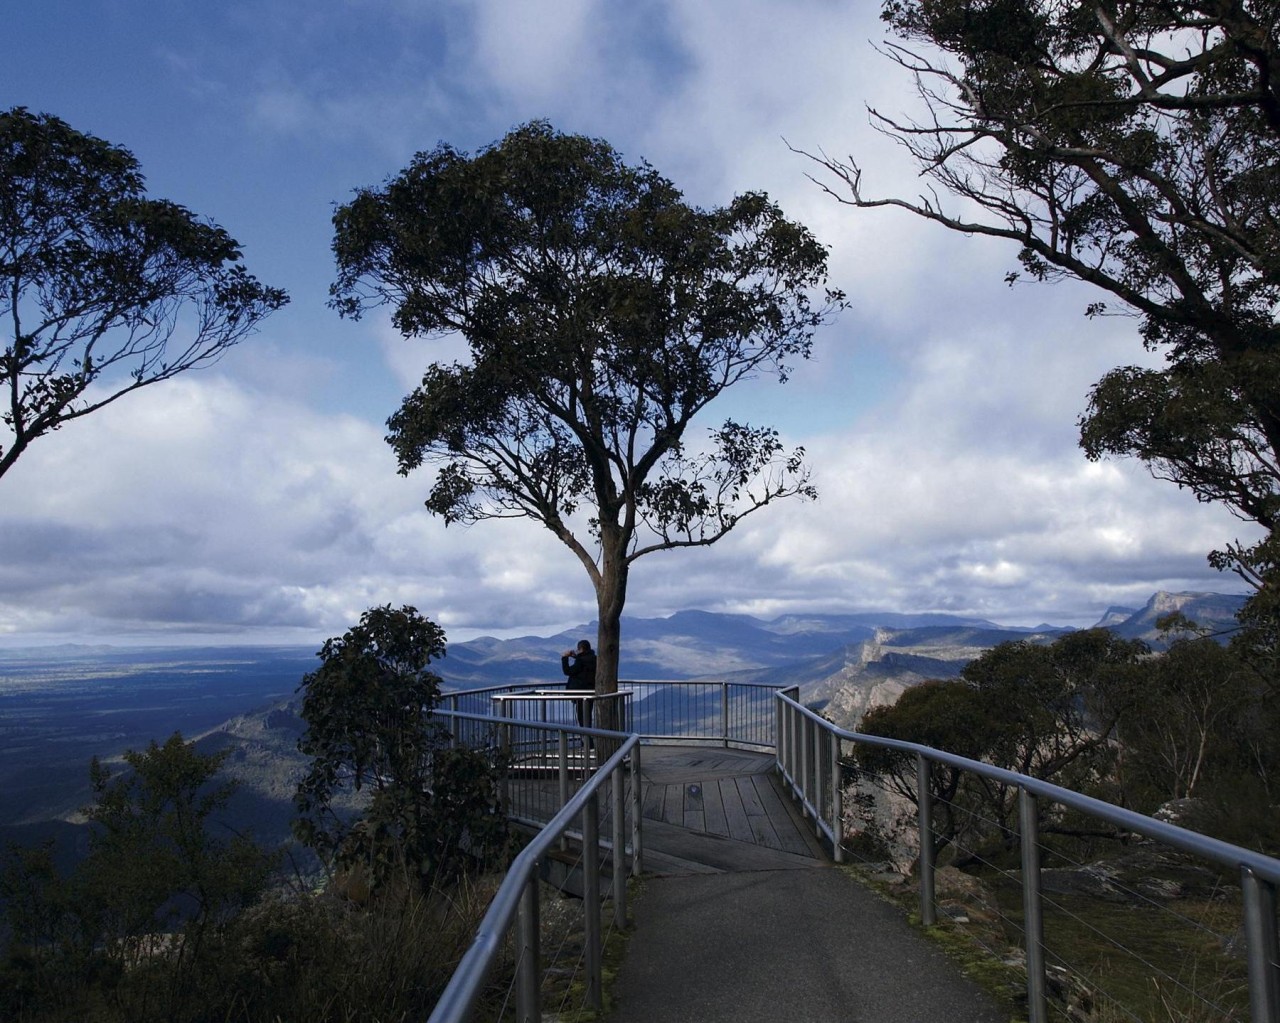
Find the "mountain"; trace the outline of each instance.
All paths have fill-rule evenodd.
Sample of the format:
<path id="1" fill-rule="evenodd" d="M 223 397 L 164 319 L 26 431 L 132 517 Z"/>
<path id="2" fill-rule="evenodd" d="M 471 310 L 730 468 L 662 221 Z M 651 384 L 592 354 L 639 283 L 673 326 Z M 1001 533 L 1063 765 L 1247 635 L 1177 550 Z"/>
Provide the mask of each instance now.
<path id="1" fill-rule="evenodd" d="M 1144 607 L 1136 610 L 1113 608 L 1094 626 L 1107 628 L 1126 639 L 1141 639 L 1156 647 L 1161 645 L 1156 620 L 1163 616 L 1178 611 L 1201 627 L 1206 628 L 1223 638 L 1228 638 L 1238 627 L 1236 616 L 1246 601 L 1246 596 L 1198 592 L 1169 593 L 1161 591 L 1153 594 Z"/>
<path id="2" fill-rule="evenodd" d="M 241 785 L 233 809 L 233 818 L 273 845 L 287 836 L 293 789 L 305 763 L 295 747 L 303 726 L 291 697 L 302 675 L 316 666 L 314 649 L 214 650 L 44 649 L 38 652 L 0 651 L 0 841 L 54 835 L 74 844 L 76 811 L 88 801 L 87 764 L 90 755 L 112 758 L 180 730 L 204 751 L 227 750 L 226 770 Z M 1006 627 L 976 617 L 892 613 L 786 615 L 771 619 L 688 610 L 662 619 L 624 619 L 622 679 L 727 680 L 799 685 L 802 699 L 849 728 L 870 708 L 895 701 L 905 688 L 931 678 L 952 678 L 985 650 L 1009 639 L 1048 642 L 1070 629 L 1054 626 Z M 447 656 L 435 666 L 449 691 L 501 684 L 543 684 L 560 680 L 559 654 L 581 638 L 595 636 L 594 624 L 585 624 L 552 637 L 486 638 L 450 645 Z M 1205 593 L 1156 593 L 1141 609 L 1111 608 L 1098 623 L 1125 637 L 1155 643 L 1157 617 L 1175 610 L 1214 630 L 1229 630 L 1245 597 Z"/>
<path id="3" fill-rule="evenodd" d="M 620 677 L 632 679 L 673 680 L 752 673 L 765 668 L 785 669 L 811 658 L 831 656 L 833 652 L 874 638 L 881 629 L 972 629 L 1007 638 L 1026 636 L 1029 630 L 1003 627 L 979 618 L 938 614 L 865 613 L 848 615 L 789 615 L 768 619 L 691 610 L 656 619 L 624 618 Z M 596 623 L 587 623 L 551 637 L 523 637 L 504 641 L 489 637 L 450 645 L 447 656 L 436 668 L 449 689 L 461 689 L 511 683 L 544 684 L 561 679 L 559 656 L 579 639 L 596 637 Z"/>

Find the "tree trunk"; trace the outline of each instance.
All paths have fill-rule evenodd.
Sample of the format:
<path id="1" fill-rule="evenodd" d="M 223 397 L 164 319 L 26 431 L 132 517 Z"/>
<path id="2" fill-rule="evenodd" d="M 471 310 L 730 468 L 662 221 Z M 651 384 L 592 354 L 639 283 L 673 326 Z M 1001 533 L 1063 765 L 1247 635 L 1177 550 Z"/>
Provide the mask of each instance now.
<path id="1" fill-rule="evenodd" d="M 624 553 L 612 554 L 605 551 L 597 591 L 598 618 L 596 692 L 601 695 L 617 692 L 620 655 L 621 616 L 625 602 L 628 571 Z"/>
<path id="2" fill-rule="evenodd" d="M 617 693 L 620 655 L 621 616 L 625 602 L 628 568 L 625 557 L 625 547 L 612 551 L 606 548 L 603 555 L 600 578 L 597 587 L 598 616 L 596 693 L 601 696 Z M 620 704 L 615 700 L 597 701 L 596 727 L 619 731 L 623 729 Z M 599 756 L 604 759 L 617 749 L 617 744 L 597 742 Z"/>

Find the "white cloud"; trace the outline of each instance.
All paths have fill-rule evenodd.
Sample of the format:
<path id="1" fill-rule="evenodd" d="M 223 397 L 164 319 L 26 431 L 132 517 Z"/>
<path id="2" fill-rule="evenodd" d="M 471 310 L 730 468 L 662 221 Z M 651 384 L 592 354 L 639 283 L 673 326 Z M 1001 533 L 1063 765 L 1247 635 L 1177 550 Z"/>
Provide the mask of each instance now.
<path id="1" fill-rule="evenodd" d="M 295 302 L 218 368 L 134 396 L 37 443 L 0 486 L 0 630 L 16 634 L 294 636 L 338 633 L 374 602 L 413 603 L 452 630 L 557 627 L 592 617 L 595 605 L 583 567 L 552 536 L 532 523 L 498 522 L 448 530 L 421 507 L 430 475 L 398 476 L 381 424 L 431 361 L 465 356 L 460 341 L 402 340 L 381 313 L 355 326 L 322 307 L 330 275 L 326 203 L 392 173 L 442 138 L 471 151 L 533 116 L 609 140 L 631 161 L 647 159 L 701 205 L 722 205 L 738 192 L 762 188 L 831 247 L 831 283 L 847 291 L 852 308 L 816 338 L 814 361 L 800 365 L 785 388 L 761 380 L 725 396 L 695 433 L 729 415 L 778 425 L 788 442 L 807 445 L 823 498 L 766 510 L 715 548 L 646 557 L 632 571 L 629 612 L 654 615 L 692 606 L 765 614 L 794 609 L 953 609 L 1006 620 L 1093 621 L 1109 603 L 1139 603 L 1155 588 L 1229 588 L 1233 580 L 1207 571 L 1203 555 L 1242 531 L 1239 522 L 1124 463 L 1087 464 L 1076 446 L 1075 425 L 1091 385 L 1109 366 L 1146 359 L 1129 320 L 1086 321 L 1084 286 L 1006 288 L 1001 278 L 1017 261 L 1011 246 L 949 233 L 898 210 L 852 211 L 805 178 L 817 168 L 783 144 L 858 160 L 869 194 L 913 196 L 922 186 L 900 149 L 868 125 L 868 104 L 894 115 L 915 105 L 910 80 L 869 45 L 883 36 L 877 4 L 755 0 L 673 2 L 322 0 L 303 11 L 286 4 L 235 5 L 200 17 L 204 32 L 155 39 L 156 67 L 122 67 L 118 96 L 96 78 L 26 74 L 31 105 L 81 120 L 59 101 L 73 92 L 98 133 L 163 156 L 163 180 L 184 182 L 225 223 L 296 274 Z M 36 5 L 26 5 L 13 49 L 26 53 L 55 45 Z M 139 33 L 150 23 L 121 8 Z"/>

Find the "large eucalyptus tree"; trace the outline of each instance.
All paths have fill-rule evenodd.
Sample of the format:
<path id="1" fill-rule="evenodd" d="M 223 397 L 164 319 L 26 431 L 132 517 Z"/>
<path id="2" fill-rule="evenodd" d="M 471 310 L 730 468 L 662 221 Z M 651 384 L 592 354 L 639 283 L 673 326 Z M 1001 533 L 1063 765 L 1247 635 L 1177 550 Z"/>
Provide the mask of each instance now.
<path id="1" fill-rule="evenodd" d="M 704 210 L 687 204 L 673 184 L 647 165 L 630 166 L 604 141 L 559 133 L 541 121 L 517 129 L 472 157 L 444 144 L 416 156 L 407 168 L 379 188 L 361 190 L 335 213 L 337 280 L 331 290 L 335 307 L 346 317 L 389 303 L 396 327 L 406 336 L 461 335 L 471 350 L 467 362 L 434 364 L 388 423 L 402 474 L 429 462 L 438 468 L 426 506 L 449 523 L 526 516 L 549 528 L 579 558 L 594 586 L 599 610 L 597 690 L 616 691 L 621 617 L 631 564 L 654 551 L 712 544 L 748 515 L 782 498 L 815 494 L 800 450 L 787 451 L 773 429 L 728 420 L 695 440 L 687 434 L 695 417 L 727 388 L 763 372 L 785 378 L 792 363 L 810 355 L 812 333 L 844 299 L 825 286 L 826 250 L 763 194 L 745 193 L 723 208 Z"/>

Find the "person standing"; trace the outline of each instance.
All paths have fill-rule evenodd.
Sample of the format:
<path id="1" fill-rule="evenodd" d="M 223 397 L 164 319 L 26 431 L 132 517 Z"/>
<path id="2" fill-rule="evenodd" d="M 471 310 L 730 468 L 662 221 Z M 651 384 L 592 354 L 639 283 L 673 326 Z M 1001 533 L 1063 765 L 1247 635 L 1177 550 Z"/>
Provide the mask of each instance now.
<path id="1" fill-rule="evenodd" d="M 568 689 L 595 691 L 596 667 L 597 657 L 589 641 L 584 639 L 578 642 L 575 649 L 563 652 L 561 659 L 562 670 L 568 681 Z M 575 700 L 580 725 L 586 727 L 592 724 L 590 710 L 591 701 L 586 699 Z"/>

